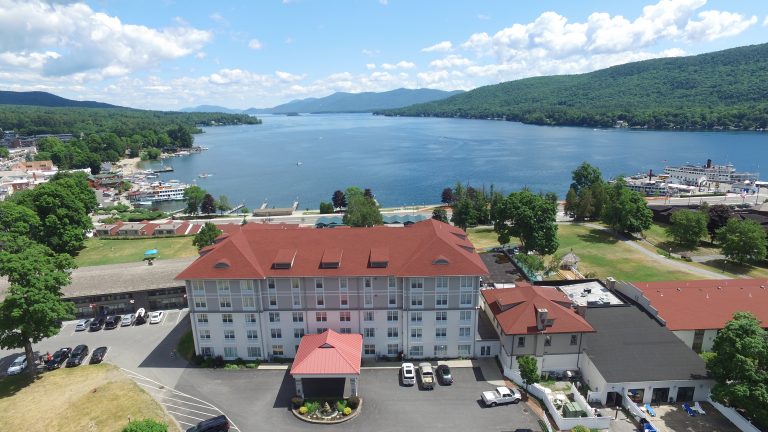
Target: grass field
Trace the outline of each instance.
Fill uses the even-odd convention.
[[[469,239],[473,244],[477,250],[480,250],[492,247],[499,246],[498,235],[494,231],[492,227],[477,227],[473,228],[469,228],[466,230]]]
[[[563,255],[573,250],[580,258],[579,271],[583,274],[593,272],[600,278],[611,276],[619,280],[636,281],[678,280],[689,279],[700,279],[700,276],[678,270],[650,258],[622,243],[606,232],[580,225],[570,224],[558,224],[558,235],[560,246],[557,253]]]
[[[685,248],[671,241],[666,232],[667,225],[654,222],[649,230],[643,232],[644,238],[657,247],[667,252],[671,250],[673,253],[688,252],[693,256],[712,255],[720,254],[720,249],[715,245],[710,243],[708,235],[696,248],[692,249]]]
[[[197,249],[192,243],[193,237],[152,238],[133,240],[109,240],[94,238],[86,239],[86,246],[75,259],[77,265],[81,267],[142,261],[145,250],[155,249],[159,250],[158,259],[167,259],[193,257],[197,255]]]
[[[128,418],[137,419],[151,418],[169,424],[169,432],[179,432],[176,424],[153,398],[113,365],[103,364],[61,369],[43,374],[33,381],[26,374],[3,378],[0,382],[0,425],[5,425],[2,430],[13,430],[36,431],[78,432],[88,431],[119,432],[128,423]]]

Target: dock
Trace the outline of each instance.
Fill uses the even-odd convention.
[[[155,173],[160,173],[169,172],[173,172],[174,170],[175,169],[171,166],[164,166],[160,168],[152,171]]]
[[[260,208],[253,211],[253,216],[258,217],[286,216],[292,215],[297,209],[299,205],[299,201],[298,198],[293,202],[292,207],[284,208],[269,208],[267,200],[263,202]]]
[[[241,204],[223,213],[229,215],[233,214],[237,212],[245,206],[244,204]]]

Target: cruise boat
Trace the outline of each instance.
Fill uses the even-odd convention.
[[[675,167],[669,166],[665,167],[664,171],[669,177],[683,184],[690,185],[701,186],[707,183],[728,183],[726,184],[743,183],[746,181],[753,182],[758,180],[759,173],[737,172],[732,164],[720,165],[713,165],[712,160],[708,159],[706,165],[702,166],[687,164]]]
[[[156,182],[137,191],[128,194],[129,200],[133,202],[143,202],[176,201],[184,200],[184,192],[189,186],[189,185],[181,183],[176,180],[172,180],[168,182]]]

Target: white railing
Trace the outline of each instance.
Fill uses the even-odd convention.
[[[642,410],[640,408],[636,403],[631,400],[626,392],[623,392],[623,396],[622,398],[624,407],[627,408],[630,413],[631,414],[636,417],[636,420],[647,419],[646,413]]]
[[[734,424],[738,428],[743,432],[760,432],[760,430],[750,423],[747,419],[740,415],[737,411],[732,408],[723,405],[719,403],[714,401],[708,397],[707,401]]]

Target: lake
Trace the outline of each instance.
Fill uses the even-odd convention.
[[[553,191],[563,198],[570,184],[571,171],[584,160],[600,168],[606,178],[621,174],[634,174],[652,169],[661,174],[665,165],[690,163],[704,164],[709,157],[717,164],[733,163],[739,171],[760,171],[760,164],[768,155],[768,134],[757,132],[683,132],[536,126],[502,121],[374,116],[369,114],[328,114],[293,116],[262,116],[263,125],[212,127],[195,136],[195,144],[210,148],[202,153],[165,160],[176,170],[161,177],[199,185],[215,196],[226,194],[233,205],[243,202],[248,208],[257,208],[266,198],[271,206],[284,207],[299,199],[301,208],[317,208],[320,201],[330,201],[333,191],[351,186],[371,188],[380,204],[388,207],[439,202],[442,189],[458,182],[509,192],[525,187],[535,191]],[[160,163],[152,162],[147,167],[159,167]],[[211,174],[206,178],[198,178],[201,173]]]

